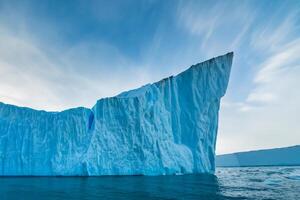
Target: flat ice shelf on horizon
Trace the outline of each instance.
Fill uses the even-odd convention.
[[[122,93],[114,97],[100,99],[92,109],[84,108],[76,108],[58,112],[51,112],[41,111],[0,103],[0,175],[42,175],[53,176],[60,175],[64,176],[75,175],[158,175],[185,173],[214,173],[215,167],[215,151],[220,99],[225,94],[228,83],[234,53],[229,53],[192,66],[184,72],[134,90]]]

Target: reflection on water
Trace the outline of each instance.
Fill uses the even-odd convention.
[[[78,199],[205,199],[203,200],[215,199],[300,199],[299,191],[300,189],[300,167],[254,167],[250,168],[219,168],[216,172],[216,176],[210,175],[194,175],[172,176],[160,176],[156,177],[136,176],[92,177],[81,178],[77,177],[4,177],[0,178],[0,199]]]

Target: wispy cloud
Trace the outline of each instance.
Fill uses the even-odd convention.
[[[300,83],[300,61],[299,57],[300,53],[300,42],[299,21],[297,21],[297,10],[290,13],[281,23],[277,26],[270,22],[266,25],[263,24],[258,28],[254,32],[251,46],[256,50],[258,56],[265,55],[253,68],[257,70],[252,79],[254,84],[252,88],[245,99],[239,102],[228,102],[222,105],[220,129],[220,134],[218,146],[218,152],[222,153],[271,147],[286,146],[300,143],[300,136],[298,133],[300,126],[297,122],[298,115],[300,111],[300,107],[299,103],[300,97],[300,91],[297,87]],[[221,142],[226,140],[227,143]]]
[[[295,65],[299,64],[300,46],[300,38],[293,41],[292,41],[285,45],[283,45],[273,54],[261,64],[260,69],[256,76],[254,81],[257,83],[261,83],[270,81],[275,78],[279,78],[278,77],[282,71],[287,70],[289,69],[287,68],[295,67]]]
[[[11,32],[5,31],[3,26],[0,36],[0,101],[18,105],[32,107],[37,109],[56,110],[62,110],[71,107],[83,106],[90,107],[95,103],[98,98],[115,95],[122,91],[137,87],[149,81],[153,81],[153,77],[143,68],[136,68],[137,64],[132,62],[113,47],[109,45],[97,42],[96,44],[84,43],[78,46],[65,49],[56,49],[51,56],[41,48],[35,42],[24,36],[14,36]],[[53,47],[49,46],[46,48],[50,49]],[[86,53],[90,55],[83,55]]]
[[[211,36],[215,30],[215,29],[217,25],[220,21],[219,19],[223,13],[222,12],[220,8],[221,5],[219,4],[214,5],[213,7],[209,9],[205,9],[205,7],[198,7],[200,6],[195,7],[195,2],[190,2],[179,6],[180,8],[178,11],[178,15],[179,23],[181,23],[191,34],[200,35],[204,36],[204,41],[207,41]]]
[[[198,3],[194,1],[186,2],[183,1],[178,10],[178,24],[188,31],[192,36],[200,38],[200,49],[202,54],[207,54],[211,57],[213,53],[225,51],[236,51],[240,46],[251,27],[256,16],[255,14],[255,10],[251,9],[249,3],[245,1],[238,4],[234,2],[223,1],[219,1],[209,4]]]
[[[288,42],[293,38],[297,38],[300,30],[299,21],[298,22],[300,15],[300,11],[296,9],[297,10],[292,10],[281,20],[275,19],[276,15],[274,15],[272,19],[271,17],[266,23],[261,24],[259,28],[257,28],[257,29],[252,36],[251,43],[252,47],[260,51],[265,51],[272,52],[276,51]]]

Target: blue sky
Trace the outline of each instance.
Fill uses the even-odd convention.
[[[300,105],[300,34],[300,2],[295,0],[287,1],[195,1],[157,1],[153,0],[142,1],[29,1],[0,0],[0,101],[16,105],[48,110],[61,110],[72,107],[82,106],[91,107],[99,98],[116,95],[124,90],[129,90],[179,72],[191,65],[233,50],[235,54],[232,72],[227,94],[222,101],[217,149],[217,153],[224,153],[247,150],[277,147],[300,144],[300,125],[299,121]]]

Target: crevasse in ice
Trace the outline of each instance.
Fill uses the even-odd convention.
[[[192,66],[185,71],[175,76],[171,76],[153,84],[149,84],[137,89],[122,93],[114,97],[99,99],[92,109],[80,107],[58,112],[51,112],[41,111],[0,103],[0,175],[61,175],[65,176],[74,175],[84,176],[93,175],[157,175],[195,173],[213,173],[215,168],[215,150],[218,122],[218,112],[221,98],[225,93],[228,83],[232,63],[233,53],[229,53]]]

